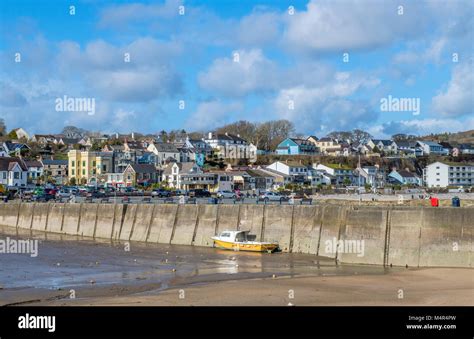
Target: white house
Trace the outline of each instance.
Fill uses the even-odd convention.
[[[417,146],[421,147],[424,155],[435,154],[442,155],[446,155],[450,152],[448,152],[443,148],[443,146],[435,142],[431,141],[417,141]]]
[[[25,187],[27,184],[28,170],[26,165],[22,159],[10,157],[0,157],[0,184],[9,187]]]
[[[427,187],[437,187],[460,186],[470,186],[474,185],[474,163],[464,163],[442,162],[435,162],[428,165],[423,171],[423,181]]]
[[[313,168],[323,171],[335,177],[336,179],[334,183],[338,185],[345,184],[349,181],[351,184],[356,182],[355,181],[354,169],[348,166],[340,164],[317,164],[315,167],[313,164]]]
[[[250,143],[250,144],[244,139],[239,136],[241,135],[234,135],[229,133],[221,134],[209,132],[207,136],[204,140],[212,149],[218,149],[221,157],[225,159],[249,159],[255,161],[256,159],[257,150],[256,146]]]
[[[180,162],[181,158],[179,151],[174,144],[168,143],[152,143],[147,147],[147,151],[154,153],[157,157],[157,165],[163,166],[167,163],[172,162]]]
[[[28,179],[34,182],[39,179],[39,177],[43,175],[43,165],[40,161],[36,160],[26,160],[25,163],[27,167],[28,171]]]
[[[202,174],[203,172],[197,164],[193,162],[186,162],[182,163],[170,163],[163,169],[162,178],[162,182],[166,183],[170,187],[178,189],[182,189],[183,182],[183,175],[196,174]]]
[[[369,139],[368,143],[367,141],[367,146],[369,146],[372,150],[376,147],[381,151],[391,154],[395,154],[398,152],[397,143],[391,140],[385,139]]]
[[[283,162],[277,161],[269,165],[265,168],[287,175],[291,177],[293,182],[303,182],[307,180],[308,170],[307,166],[303,165],[303,164],[291,161]]]
[[[22,128],[16,128],[14,130],[16,134],[18,139],[26,139],[26,140],[30,139],[30,137],[28,133]]]

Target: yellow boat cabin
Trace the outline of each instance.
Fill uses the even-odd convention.
[[[220,248],[238,251],[268,252],[270,253],[278,248],[278,244],[270,242],[261,242],[250,240],[248,239],[256,237],[249,235],[249,231],[227,231],[227,230],[220,233],[220,235],[212,237],[214,241],[214,246]]]

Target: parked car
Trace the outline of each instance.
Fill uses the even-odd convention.
[[[62,188],[56,192],[56,198],[69,198],[72,194],[71,190],[68,188]]]
[[[260,199],[266,201],[264,202],[273,201],[280,201],[280,202],[288,199],[288,198],[277,193],[268,191],[270,192],[265,192],[260,194]]]
[[[198,198],[207,197],[211,197],[211,193],[208,191],[204,189],[194,189],[189,191],[189,196],[191,197]]]
[[[55,199],[55,195],[48,194],[42,193],[38,194],[34,194],[31,199],[36,202],[47,202]]]
[[[86,197],[93,198],[105,198],[106,196],[105,192],[101,191],[92,191],[87,193]]]
[[[231,191],[227,191],[223,190],[222,191],[218,191],[216,195],[217,197],[217,198],[221,199],[228,198],[232,199],[236,199],[237,195],[237,194]]]
[[[175,196],[186,196],[188,195],[188,191],[184,190],[175,190],[174,193]]]
[[[167,190],[163,189],[154,189],[151,193],[152,197],[169,197],[171,196],[171,192]]]

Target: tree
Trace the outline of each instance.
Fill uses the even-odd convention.
[[[162,142],[166,143],[167,141],[168,143],[168,135],[166,131],[164,130],[163,130],[159,132],[159,136]]]
[[[63,134],[68,138],[81,138],[85,136],[88,132],[86,130],[73,126],[65,126],[62,131],[62,135]]]
[[[344,177],[343,183],[345,186],[349,186],[351,184],[351,180],[350,179],[346,177],[345,179]]]
[[[374,137],[369,133],[359,129],[355,129],[352,131],[352,135],[351,140],[354,142],[356,142],[364,144],[368,142],[368,140]]]
[[[351,140],[352,136],[352,133],[349,131],[335,131],[330,133],[326,136],[335,139],[336,139],[339,141]]]
[[[404,133],[401,133],[397,134],[391,136],[392,140],[397,141],[412,140],[417,138],[418,137],[414,135],[402,134]]]
[[[18,139],[18,138],[17,134],[15,130],[13,130],[8,133],[8,137],[10,140],[14,140]]]
[[[102,148],[100,144],[96,142],[94,142],[91,147],[90,150],[93,151],[100,151]]]
[[[69,185],[74,186],[76,185],[76,179],[77,178],[74,177],[70,178],[69,183]]]
[[[0,118],[0,137],[5,135],[6,133],[6,126],[4,120],[5,119]]]

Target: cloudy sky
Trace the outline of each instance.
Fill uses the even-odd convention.
[[[30,133],[58,133],[65,124],[108,132],[155,132],[164,129],[209,130],[223,124],[241,119],[256,121],[285,118],[293,121],[299,132],[321,136],[333,130],[364,129],[379,137],[400,133],[420,134],[474,129],[474,82],[473,69],[474,47],[474,2],[467,0],[440,1],[384,0],[312,0],[308,1],[260,0],[183,1],[177,0],[133,2],[129,1],[74,1],[71,9],[71,1],[51,0],[1,0],[0,5],[0,117],[6,121],[8,128],[23,127]],[[57,111],[55,99],[64,98],[95,98],[95,115],[84,112]],[[381,109],[381,98],[420,99],[420,112]]]

